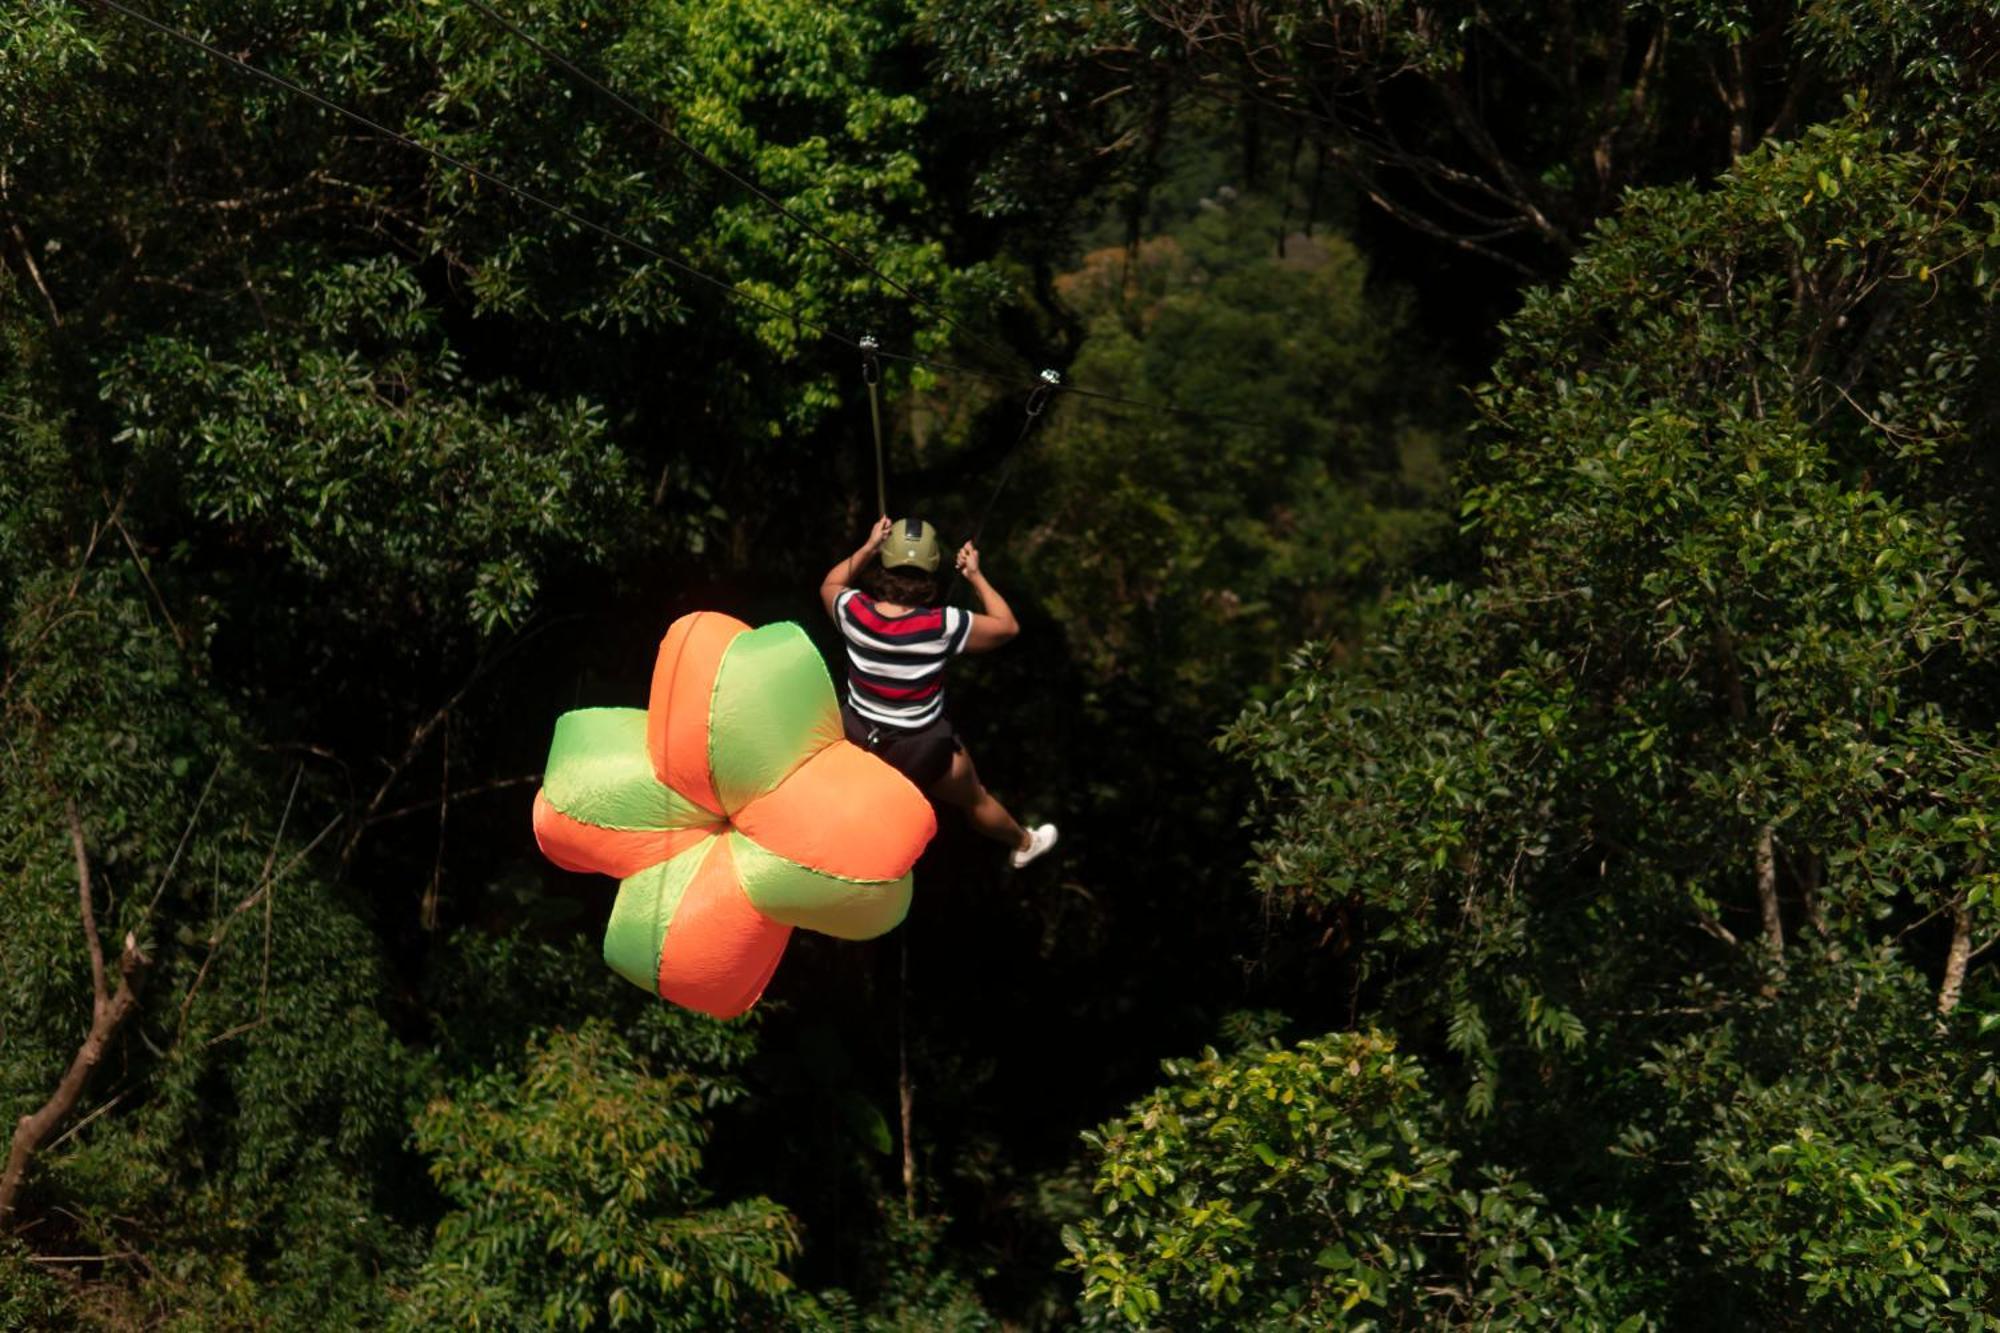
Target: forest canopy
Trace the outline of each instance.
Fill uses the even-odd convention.
[[[1990,1327],[2000,1323],[2000,711],[2000,408],[1991,377],[2000,253],[2000,6],[1985,0],[1529,4],[604,0],[23,0],[0,21],[0,1326],[27,1328],[1273,1329]],[[950,668],[951,715],[984,780],[1015,812],[1061,825],[1061,846],[1023,871],[943,807],[906,922],[871,943],[798,936],[757,1009],[724,1023],[663,1003],[601,960],[615,883],[558,869],[537,851],[529,812],[559,713],[642,703],[660,635],[689,610],[803,624],[843,677],[817,582],[878,517],[870,337],[889,510],[977,544],[1022,633]]]

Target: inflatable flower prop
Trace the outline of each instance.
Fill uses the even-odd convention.
[[[622,881],[605,937],[604,958],[616,972],[669,1000],[718,1017],[738,1016],[754,1004],[776,969],[794,926],[846,939],[871,939],[899,925],[911,901],[911,868],[935,831],[935,816],[923,795],[894,769],[843,738],[833,685],[817,651],[797,624],[779,623],[754,630],[726,615],[698,611],[675,621],[660,645],[647,710],[594,707],[560,716],[533,815],[537,840],[547,857],[566,869],[612,875]]]

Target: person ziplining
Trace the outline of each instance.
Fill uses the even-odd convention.
[[[874,427],[878,512],[888,514],[877,358],[1028,388],[1024,420],[983,511],[955,563],[981,600],[978,613],[942,605],[937,535],[926,522],[881,520],[868,542],[824,579],[821,591],[849,646],[849,688],[842,702],[819,654],[799,626],[783,622],[756,629],[721,612],[693,611],[673,622],[660,644],[647,708],[578,708],[559,716],[531,819],[537,843],[556,865],[621,881],[604,942],[607,964],[670,1001],[725,1019],[747,1011],[769,982],[794,927],[859,941],[894,930],[910,907],[914,866],[937,827],[931,800],[963,808],[978,831],[1012,846],[1012,864],[1023,867],[1056,845],[1054,824],[1025,829],[986,789],[943,712],[942,675],[950,655],[994,649],[1018,633],[1018,621],[980,570],[977,541],[1042,410],[1056,393],[1225,424],[1239,419],[1069,384],[1046,368],[1034,379],[882,349],[871,336],[857,341],[802,312],[503,177],[117,0],[91,2],[258,82],[269,85],[687,279],[862,354]],[[474,7],[828,249],[969,341],[1011,355],[748,180],[730,171],[486,5]]]
[[[993,651],[1018,635],[1020,625],[1003,597],[983,574],[976,545],[967,540],[956,555],[956,568],[978,598],[978,612],[941,604],[936,573],[942,555],[936,531],[927,521],[879,519],[861,546],[830,569],[819,585],[822,603],[842,634],[849,668],[841,710],[846,738],[887,762],[932,800],[961,809],[977,832],[1011,847],[1011,865],[1022,868],[1055,846],[1059,832],[1052,822],[1026,829],[986,788],[944,710],[943,676],[952,655]]]

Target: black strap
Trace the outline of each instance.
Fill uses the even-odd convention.
[[[878,516],[886,517],[888,513],[886,498],[886,475],[879,400],[879,364],[877,358],[879,346],[872,334],[860,339],[859,348],[862,354],[863,377],[868,389],[874,440],[878,502]]]
[[[974,526],[970,541],[976,545],[1022,451],[1023,446],[1055,390],[1061,387],[1060,375],[1052,370],[1043,370],[1040,376],[1041,382],[1031,391],[1025,404],[1024,417],[1019,433],[1003,464],[999,477]]]
[[[1025,443],[1054,393],[1062,387],[1060,375],[1051,368],[1040,372],[1039,382],[1029,394],[1024,410],[1024,417],[1018,434],[1003,463],[994,487],[981,510],[968,540],[976,546],[1023,450]],[[958,577],[955,565],[940,600],[947,601]]]

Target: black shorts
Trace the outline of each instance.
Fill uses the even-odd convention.
[[[845,734],[848,740],[882,759],[911,781],[921,791],[926,792],[949,772],[954,754],[964,749],[949,720],[941,714],[936,720],[920,728],[908,730],[870,721],[859,716],[844,699],[840,708]]]

